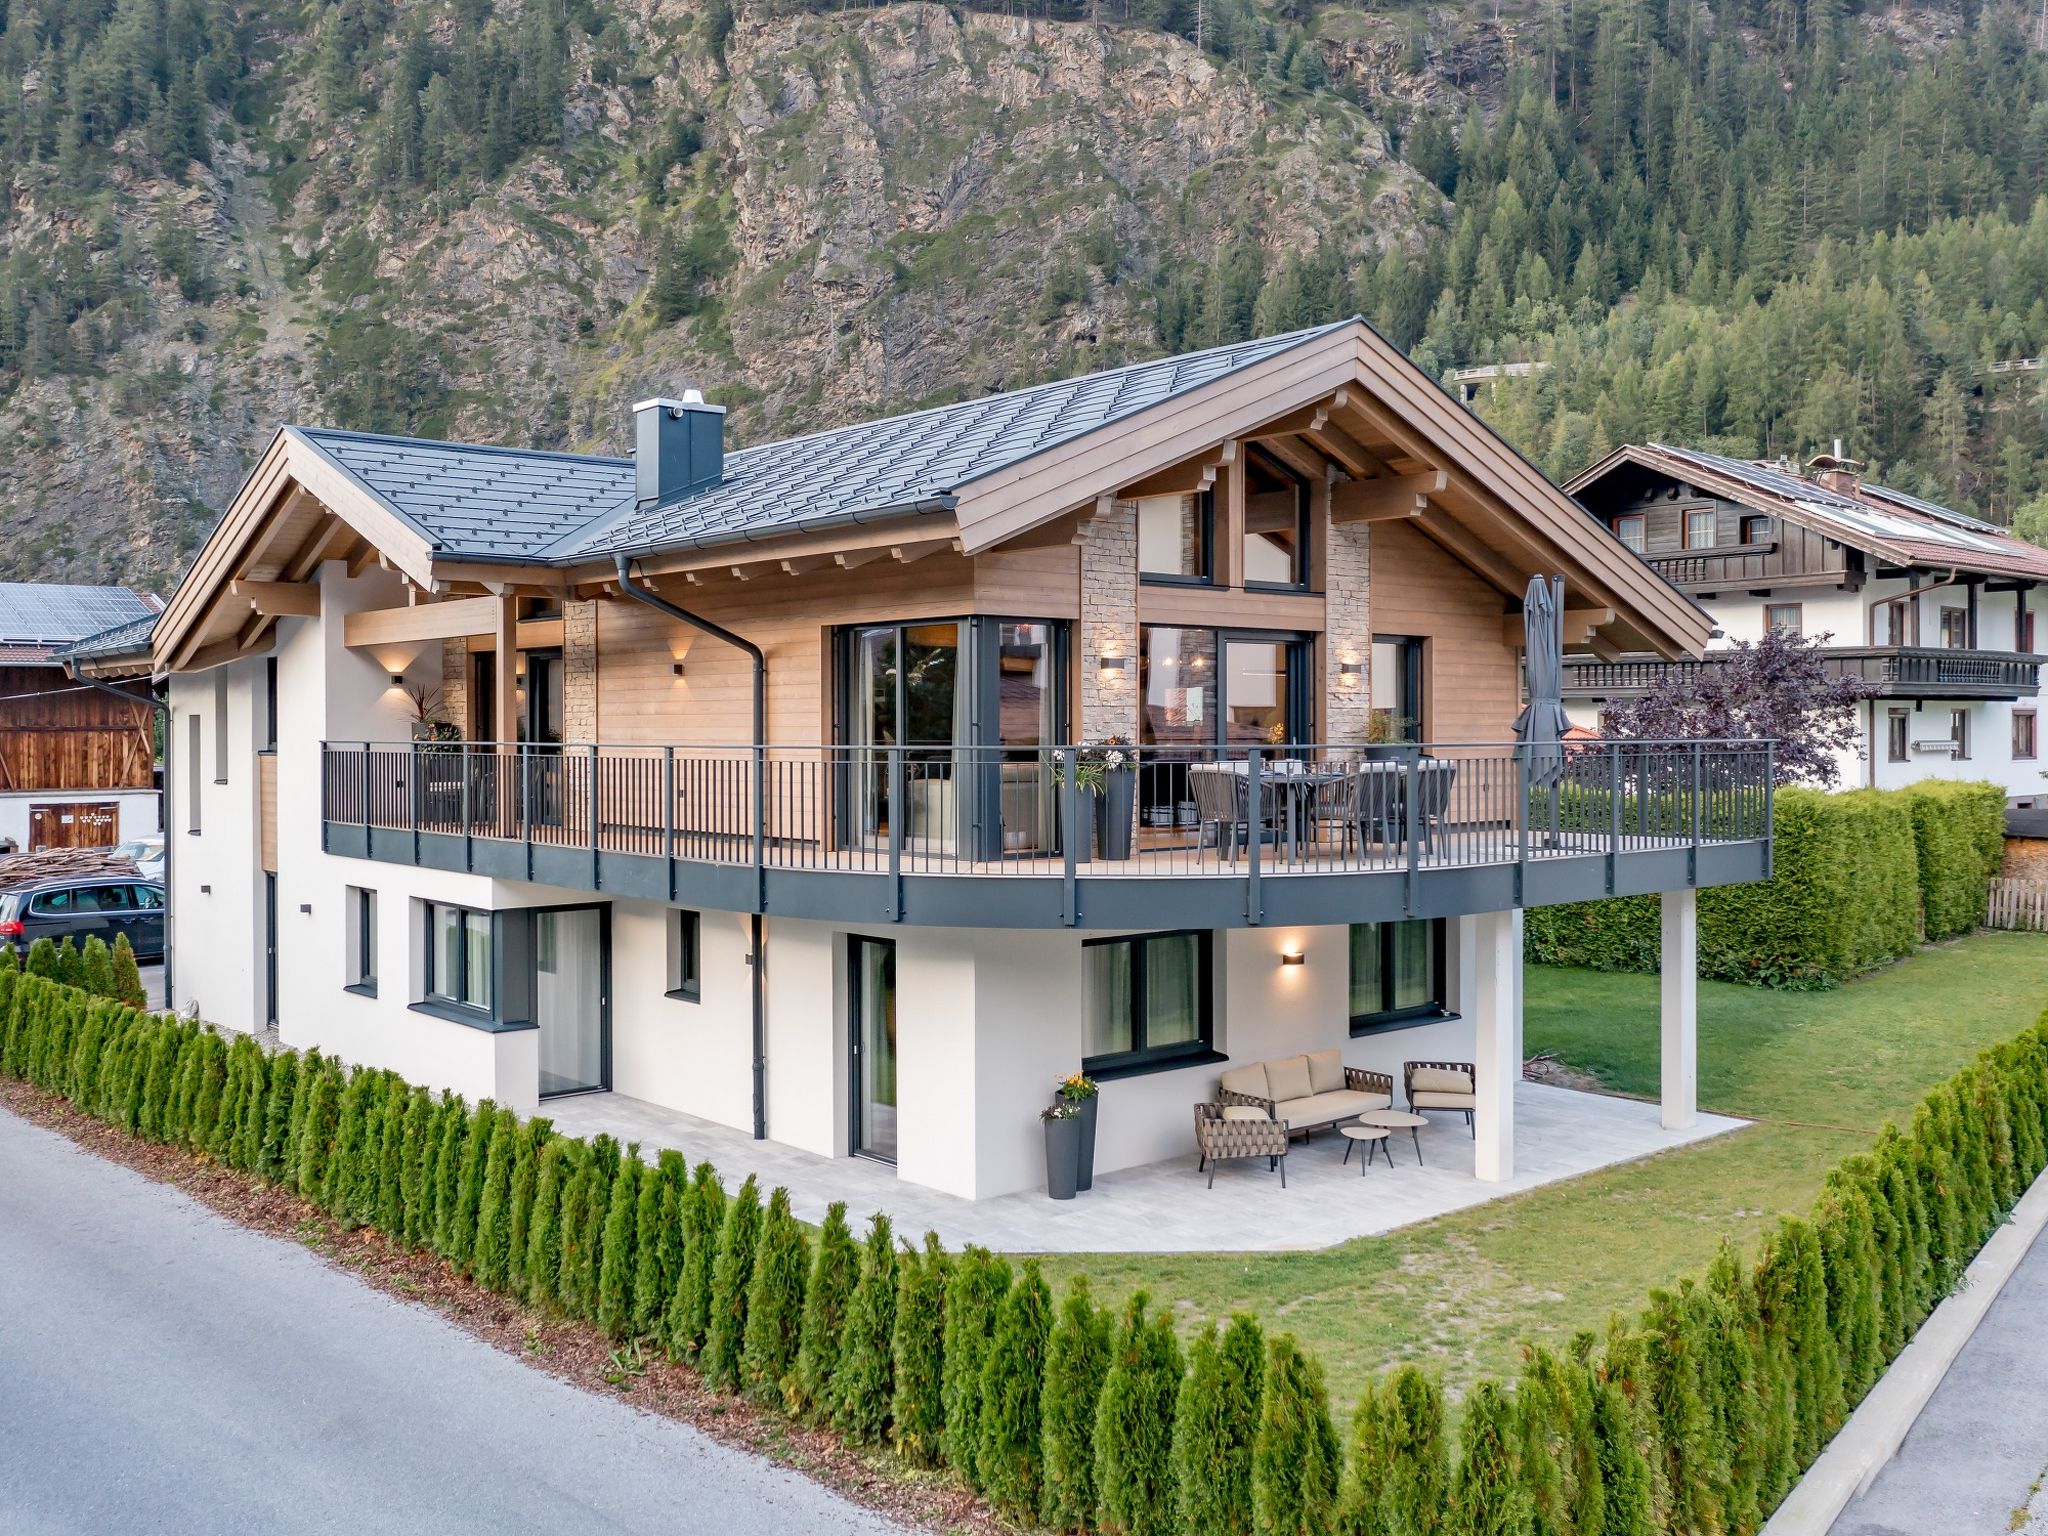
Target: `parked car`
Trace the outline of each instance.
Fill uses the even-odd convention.
[[[0,941],[23,953],[37,940],[46,936],[59,944],[67,936],[80,948],[95,935],[110,945],[124,932],[139,961],[154,961],[163,958],[165,939],[165,888],[156,881],[123,880],[104,876],[74,876],[42,880],[0,894]]]
[[[164,881],[166,870],[166,842],[162,836],[126,840],[111,850],[113,855],[129,859],[146,879],[160,884]]]

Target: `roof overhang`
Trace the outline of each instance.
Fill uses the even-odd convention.
[[[295,605],[281,589],[313,573],[321,553],[360,543],[375,551],[378,559],[422,588],[432,589],[434,542],[420,527],[342,467],[296,428],[280,427],[221,517],[165,608],[151,639],[155,670],[162,672],[195,670],[262,649],[275,619]]]
[[[1352,499],[1413,503],[1414,523],[1517,602],[1532,575],[1562,573],[1577,607],[1612,610],[1600,643],[1676,656],[1703,652],[1713,630],[1711,617],[1621,545],[1618,539],[1367,324],[1358,322],[1308,337],[1297,346],[961,486],[956,516],[967,553],[989,549],[1188,461],[1222,441],[1245,439],[1314,410],[1340,438],[1388,445],[1371,466],[1352,474]]]

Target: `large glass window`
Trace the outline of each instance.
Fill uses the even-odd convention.
[[[492,1005],[492,921],[490,913],[430,901],[425,906],[427,944],[424,987],[427,998],[488,1012]]]
[[[1350,925],[1350,1008],[1352,1033],[1357,1034],[1444,1015],[1444,925],[1442,919],[1414,919]]]
[[[350,887],[347,891],[346,931],[345,935],[348,959],[346,988],[374,996],[377,989],[376,918],[377,892],[371,889]]]
[[[1213,1036],[1211,1009],[1211,934],[1206,931],[1183,931],[1090,941],[1084,945],[1084,1003],[1086,1026],[1084,1070],[1093,1075],[1171,1065],[1180,1060],[1209,1053]]]
[[[1243,581],[1246,586],[1303,586],[1308,580],[1308,500],[1306,483],[1276,460],[1255,449],[1247,454],[1245,478],[1246,503],[1243,542]]]
[[[1139,498],[1137,505],[1138,569],[1141,577],[1148,580],[1206,583],[1213,579],[1211,557],[1213,510],[1213,496],[1206,493]]]
[[[1378,635],[1373,638],[1371,653],[1370,699],[1376,734],[1380,740],[1418,742],[1424,739],[1423,702],[1423,640],[1415,637]]]

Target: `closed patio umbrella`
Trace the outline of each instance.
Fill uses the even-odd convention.
[[[1564,761],[1562,739],[1569,725],[1562,703],[1562,615],[1564,603],[1564,581],[1561,575],[1547,580],[1541,574],[1530,579],[1524,601],[1525,665],[1528,702],[1515,720],[1515,730],[1531,787],[1552,787],[1561,780]],[[1551,846],[1556,846],[1559,833],[1558,795],[1547,796]]]

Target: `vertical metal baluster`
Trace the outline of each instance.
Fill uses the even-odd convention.
[[[1247,922],[1258,925],[1263,918],[1261,885],[1263,836],[1262,757],[1258,748],[1251,748],[1247,757],[1247,791],[1246,819],[1250,850],[1247,877]]]

